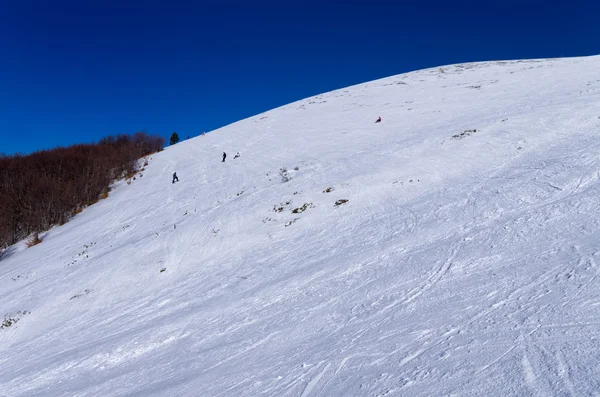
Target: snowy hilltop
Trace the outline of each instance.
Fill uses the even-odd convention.
[[[43,242],[26,250],[24,242],[8,249],[0,261],[0,396],[460,396],[590,395],[599,391],[598,360],[600,353],[599,241],[600,237],[600,57],[460,64],[402,74],[301,100],[178,144],[149,157],[145,170],[129,183],[117,182],[108,198],[88,208],[67,223],[42,234]]]

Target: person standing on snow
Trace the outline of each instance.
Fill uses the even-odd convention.
[[[178,182],[179,180],[176,174],[176,172],[174,172],[173,177],[172,183],[175,183],[176,181]]]
[[[226,153],[224,151],[223,153],[222,162],[225,162],[226,157]]]

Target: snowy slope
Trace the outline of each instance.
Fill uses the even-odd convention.
[[[379,80],[295,102],[166,149],[151,157],[144,173],[129,185],[119,182],[109,197],[76,216],[70,223],[47,232],[43,243],[26,250],[18,245],[0,261],[0,314],[21,320],[0,331],[0,396],[278,396],[591,395],[600,392],[600,264],[600,142],[600,57],[469,64],[430,69]],[[222,150],[229,154],[226,163],[220,162]],[[181,182],[170,184],[175,170]],[[291,213],[306,203],[305,212]]]

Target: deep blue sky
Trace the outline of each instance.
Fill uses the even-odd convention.
[[[426,67],[468,61],[589,55],[600,54],[600,1],[562,1],[509,0],[496,2],[448,0],[410,1],[238,1],[130,1],[0,0],[0,151],[9,154],[97,140],[106,135],[144,130],[167,137],[176,130],[182,138],[196,135],[290,102],[337,88]]]

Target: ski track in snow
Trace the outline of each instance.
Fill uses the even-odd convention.
[[[315,396],[550,395],[571,396],[594,395],[600,388],[596,359],[600,353],[600,310],[598,266],[600,163],[597,135],[600,130],[600,57],[476,63],[434,68],[386,78],[304,99],[181,143],[149,157],[144,175],[129,184],[117,181],[108,199],[88,208],[64,225],[46,232],[43,243],[27,250],[21,242],[0,260],[0,315],[20,319],[0,332],[0,396]],[[220,162],[223,150],[229,154],[226,163]],[[180,182],[170,183],[175,170]]]

